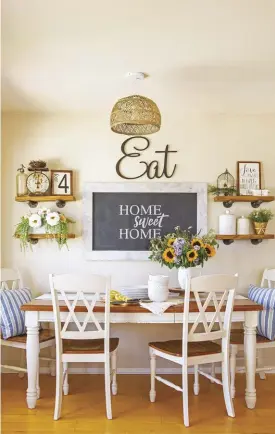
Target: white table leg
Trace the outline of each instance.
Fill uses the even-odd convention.
[[[28,409],[33,409],[36,407],[37,395],[37,376],[38,368],[39,346],[39,333],[38,312],[32,311],[27,311],[26,314],[25,319],[27,331],[27,344],[26,353],[27,365],[28,385],[26,397]]]
[[[246,377],[246,381],[245,398],[247,407],[251,409],[255,408],[256,402],[256,390],[255,386],[256,364],[256,330],[258,314],[259,313],[251,311],[249,312],[245,312],[244,337],[244,353],[245,357]]]

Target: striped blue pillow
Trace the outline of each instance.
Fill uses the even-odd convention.
[[[24,304],[31,301],[31,291],[27,288],[21,288],[23,289],[5,290],[0,290],[1,312],[1,333],[3,338],[7,339],[14,336],[21,335],[26,333],[25,322],[25,316],[24,312],[19,309]]]
[[[263,288],[250,285],[249,287],[248,296],[251,300],[259,304],[263,305],[264,309],[258,313],[258,320],[257,333],[271,340],[275,340],[275,289],[271,288]]]

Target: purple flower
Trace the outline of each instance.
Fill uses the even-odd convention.
[[[185,243],[185,240],[182,238],[176,238],[175,243],[174,241],[174,245],[177,244],[181,245],[182,247]]]
[[[176,256],[181,256],[182,252],[182,250],[181,246],[175,246],[175,244],[173,245]]]
[[[200,250],[200,246],[196,245],[192,248],[197,251]]]

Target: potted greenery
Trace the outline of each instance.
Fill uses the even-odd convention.
[[[36,213],[32,213],[22,216],[20,222],[16,226],[14,237],[19,239],[22,250],[26,250],[30,246],[30,234],[53,234],[56,236],[54,238],[60,248],[67,246],[67,242],[69,230],[69,224],[75,222],[63,214],[58,212],[52,211],[46,208],[43,208],[38,210]]]
[[[261,235],[265,234],[266,229],[268,221],[272,219],[274,215],[271,210],[262,208],[264,209],[262,209],[256,210],[250,213],[248,217],[252,221],[254,228],[255,232],[257,235]]]
[[[217,196],[221,195],[228,196],[236,195],[237,191],[235,187],[227,187],[219,188],[216,186],[212,184],[209,184],[208,187],[208,193],[214,195],[212,196]]]
[[[178,270],[178,278],[181,289],[186,289],[186,279],[195,275],[191,272],[197,267],[203,267],[205,261],[214,256],[215,256],[218,245],[215,232],[211,229],[206,235],[200,236],[199,234],[193,235],[188,228],[188,230],[182,230],[178,225],[173,233],[169,233],[161,237],[154,238],[150,240],[150,245],[149,249],[151,253],[149,259],[153,261],[158,262],[163,266],[164,265],[171,269],[176,267]]]

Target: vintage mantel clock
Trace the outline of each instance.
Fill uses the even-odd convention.
[[[27,178],[27,188],[30,195],[40,196],[43,195],[47,195],[49,190],[50,184],[49,178],[47,176],[44,172],[50,171],[46,166],[46,162],[40,160],[36,161],[30,161],[28,169],[31,173]]]

